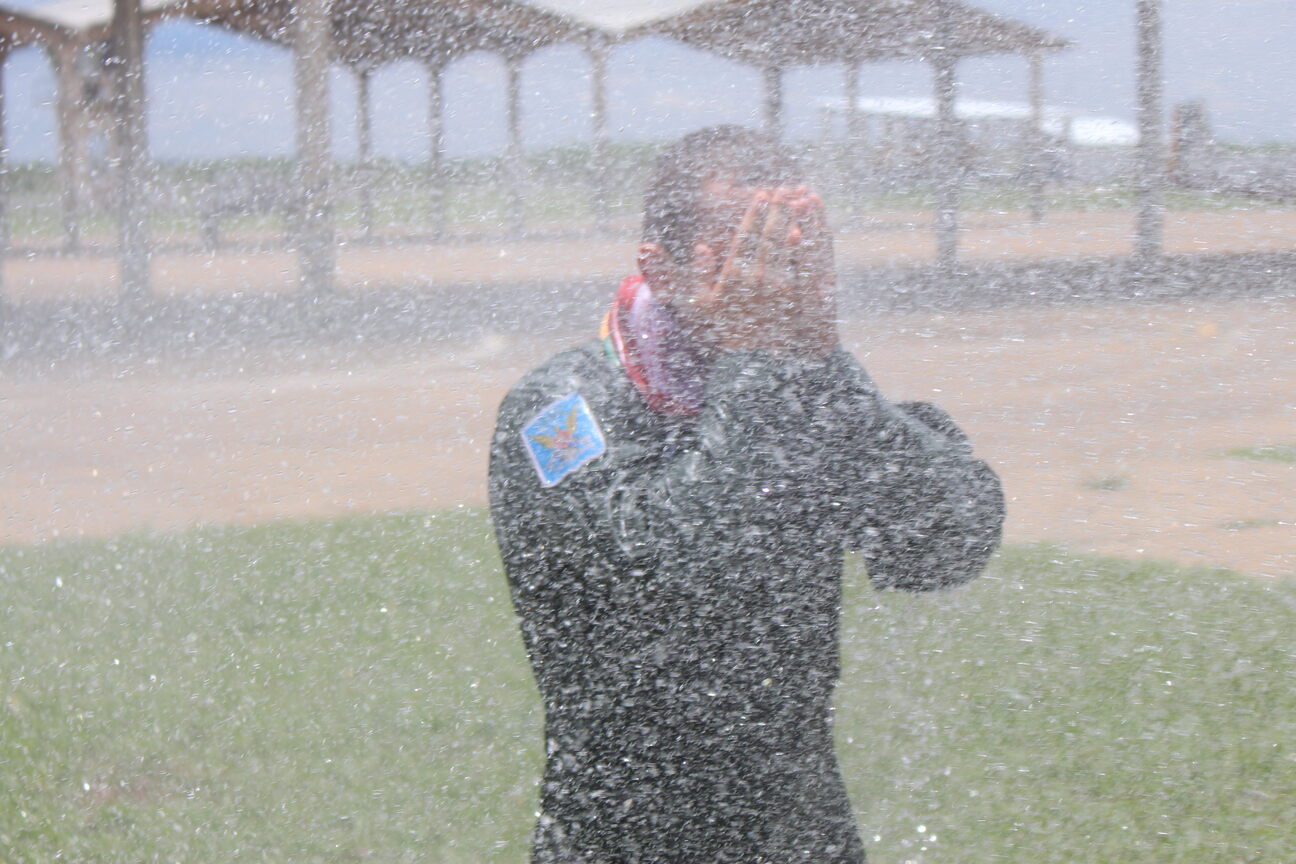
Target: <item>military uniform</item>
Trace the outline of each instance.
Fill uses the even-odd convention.
[[[536,862],[862,862],[864,857],[832,748],[830,697],[839,674],[838,627],[843,552],[859,550],[877,586],[930,590],[976,577],[999,541],[1004,505],[998,481],[943,410],[924,403],[887,403],[854,358],[843,350],[817,361],[778,359],[761,352],[724,354],[709,371],[698,416],[682,419],[651,411],[613,354],[594,342],[552,358],[517,384],[501,405],[491,455],[490,504],[509,584],[546,712],[546,761],[533,857]]]

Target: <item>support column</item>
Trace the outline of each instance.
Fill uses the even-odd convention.
[[[855,211],[854,197],[860,192],[860,179],[863,148],[863,131],[859,113],[860,85],[860,63],[855,61],[847,61],[845,65],[844,91],[846,104],[846,143],[845,150],[847,187],[850,191],[852,201],[850,210]]]
[[[373,177],[374,170],[373,157],[371,88],[373,68],[363,67],[355,69],[357,83],[357,112],[356,116],[358,188],[361,226],[365,243],[372,242],[374,234]]]
[[[1163,252],[1164,192],[1164,161],[1162,127],[1162,79],[1161,0],[1137,0],[1138,98],[1138,124],[1139,128],[1136,229],[1133,260],[1140,265],[1153,264]]]
[[[957,84],[956,79],[956,57],[946,50],[933,56],[936,114],[935,173],[937,186],[935,227],[937,244],[937,264],[943,270],[951,270],[957,261],[958,236],[958,214],[960,202],[961,170],[959,152],[959,132],[955,106]]]
[[[151,248],[149,200],[150,178],[143,61],[144,33],[140,0],[115,0],[112,28],[114,69],[116,134],[118,144],[117,189],[119,250],[121,257],[121,287],[123,298],[131,302],[142,302],[150,297],[150,268]]]
[[[336,256],[332,195],[331,136],[328,98],[332,43],[331,32],[331,0],[296,0],[293,8],[292,35],[296,111],[297,171],[300,206],[298,233],[299,281],[305,291],[317,294],[331,293],[335,286]]]
[[[441,239],[445,236],[446,218],[446,182],[444,166],[445,143],[444,128],[444,90],[443,81],[444,61],[434,60],[426,64],[428,79],[429,166],[430,215],[434,239]]]
[[[9,39],[0,37],[0,326],[4,324],[3,315],[7,300],[6,286],[4,272],[10,244],[9,220],[10,198],[10,184],[8,157],[8,142],[6,126],[5,80],[5,68],[12,45]]]
[[[847,104],[846,123],[847,136],[854,146],[862,139],[862,132],[859,120],[860,80],[860,63],[852,61],[848,61],[845,66],[845,80],[844,84],[845,98]]]
[[[783,132],[783,69],[776,65],[770,65],[763,68],[764,92],[764,125],[766,133],[777,139],[781,139]]]
[[[1043,220],[1046,155],[1043,108],[1044,101],[1043,84],[1043,53],[1037,50],[1031,53],[1029,59],[1029,85],[1030,127],[1028,131],[1026,144],[1027,174],[1030,193],[1030,212],[1032,221],[1038,223]]]
[[[75,252],[81,245],[80,217],[81,213],[81,192],[83,187],[86,128],[85,107],[83,103],[84,85],[77,60],[83,47],[77,42],[70,41],[56,44],[48,51],[57,79],[57,123],[59,139],[58,165],[61,212],[65,252]]]
[[[602,231],[608,227],[609,211],[607,101],[607,69],[610,47],[606,40],[597,38],[589,42],[588,49],[591,65],[591,91],[592,172],[591,183],[593,208],[597,227]]]
[[[521,124],[521,76],[523,55],[511,54],[506,57],[507,83],[507,112],[508,134],[505,160],[506,164],[509,234],[513,238],[520,238],[525,231],[525,201],[524,197],[525,171]]]

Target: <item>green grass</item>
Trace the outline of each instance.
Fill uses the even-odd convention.
[[[1273,519],[1241,519],[1223,522],[1220,526],[1223,530],[1232,531],[1244,531],[1265,528],[1278,527],[1283,524],[1281,520]]]
[[[152,230],[159,239],[197,241],[202,203],[214,188],[240,179],[239,186],[256,178],[287,189],[294,188],[292,159],[275,157],[218,160],[164,161],[153,164],[156,188],[167,191],[153,215]],[[528,151],[524,208],[529,225],[542,228],[592,227],[595,219],[590,193],[592,153],[582,144]],[[451,231],[499,230],[509,217],[509,200],[501,158],[455,158],[445,160],[446,220]],[[846,182],[845,155],[832,142],[822,142],[806,152],[807,163],[815,168],[830,210],[844,223],[875,213],[930,211],[935,208],[935,189],[929,186],[904,189],[851,188]],[[15,244],[41,244],[61,239],[63,233],[59,178],[53,164],[21,163],[9,167],[10,198],[7,217]],[[378,157],[368,174],[374,187],[375,229],[380,233],[431,228],[430,174],[426,164]],[[615,143],[606,150],[611,215],[632,221],[642,210],[641,196],[662,143]],[[1137,191],[1126,182],[1083,188],[1048,188],[1042,201],[1047,211],[1134,210]],[[1021,212],[1031,205],[1031,191],[1006,178],[998,183],[971,184],[962,191],[961,208],[969,212]],[[1172,189],[1166,192],[1166,206],[1170,211],[1283,209],[1285,205],[1241,196]],[[110,195],[102,188],[96,196],[83,191],[81,227],[84,242],[103,245],[114,241],[116,222]],[[339,230],[353,231],[360,226],[358,170],[353,162],[340,161],[335,165],[334,201]],[[284,232],[283,215],[255,213],[221,219],[225,234]]]
[[[1123,491],[1129,487],[1129,478],[1122,475],[1105,475],[1103,476],[1086,478],[1080,483],[1084,488],[1096,491]]]
[[[480,513],[407,514],[0,550],[0,862],[464,862],[525,860],[541,761],[541,713],[521,648],[487,521]],[[872,592],[855,561],[848,568],[837,732],[843,767],[873,862],[1221,862],[1286,860],[1296,839],[1289,808],[1296,795],[1296,586],[1231,574],[1072,556],[1048,547],[1008,549],[978,584],[932,597]]]
[[[1259,461],[1289,463],[1296,463],[1296,444],[1271,444],[1236,448],[1223,451],[1216,454],[1223,457],[1245,459]]]
[[[936,208],[936,192],[931,188],[888,192],[871,191],[855,194],[843,189],[836,189],[830,184],[825,195],[829,211],[835,213],[854,211],[865,213],[872,211],[930,211]],[[1058,212],[1133,211],[1137,204],[1137,194],[1133,186],[1119,185],[1079,188],[1050,188],[1043,194],[1042,203],[1046,214]],[[968,186],[961,192],[960,209],[967,213],[1021,212],[1032,206],[1030,190],[1013,185]],[[1165,207],[1172,212],[1205,210],[1210,211],[1283,209],[1283,205],[1261,199],[1207,192],[1167,190]]]

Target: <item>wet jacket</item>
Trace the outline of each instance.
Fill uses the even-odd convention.
[[[491,510],[512,596],[546,712],[546,761],[533,857],[536,862],[861,862],[864,858],[832,749],[830,702],[839,671],[838,626],[843,552],[861,551],[875,586],[922,590],[960,584],[976,577],[999,542],[1004,509],[999,482],[944,411],[924,403],[894,405],[881,396],[857,361],[843,350],[817,362],[776,359],[759,352],[727,354],[712,368],[701,414],[686,422],[651,413],[618,364],[597,342],[560,354],[519,381],[501,404],[491,454]]]

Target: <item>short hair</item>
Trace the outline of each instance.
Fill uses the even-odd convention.
[[[770,136],[744,127],[725,125],[705,128],[689,134],[672,145],[657,158],[645,195],[642,242],[659,244],[675,262],[688,262],[700,229],[698,207],[702,186],[709,179],[718,175],[729,175],[736,184],[756,186],[794,185],[803,178],[802,168],[789,149]]]

